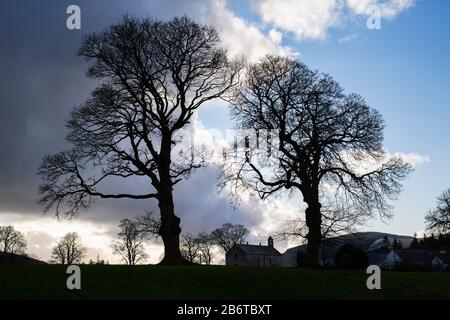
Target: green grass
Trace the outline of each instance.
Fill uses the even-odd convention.
[[[169,267],[165,266],[117,266],[81,265],[82,281],[82,289],[70,291],[66,287],[66,267],[54,265],[0,265],[0,299],[450,299],[450,273],[420,273],[382,272],[382,289],[369,291],[366,286],[367,275],[362,271],[309,270],[302,269],[207,266]]]

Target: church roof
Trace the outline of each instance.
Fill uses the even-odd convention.
[[[235,244],[235,248],[236,247],[240,249],[245,253],[249,255],[266,255],[277,256],[282,254],[272,246],[257,245],[239,244]]]

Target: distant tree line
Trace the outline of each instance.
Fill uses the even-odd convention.
[[[419,239],[415,233],[411,246],[411,249],[441,250],[450,250],[450,188],[441,193],[441,195],[437,197],[436,206],[435,208],[429,210],[425,217],[425,221],[427,229],[423,237]]]
[[[214,247],[225,253],[236,243],[242,243],[246,238],[250,231],[242,225],[238,224],[225,223],[221,227],[214,230],[210,233],[205,232],[201,232],[197,234],[187,233],[182,234],[180,244],[180,251],[183,258],[189,263],[205,264],[209,265],[213,261]],[[161,225],[159,219],[154,217],[152,212],[148,212],[143,216],[139,216],[134,219],[121,219],[119,226],[118,239],[113,241],[111,245],[114,254],[120,257],[123,262],[129,265],[133,265],[144,262],[148,259],[148,255],[145,250],[145,243],[149,240],[158,238],[160,234],[159,229]]]
[[[85,257],[88,250],[82,245],[80,236],[75,232],[70,232],[65,235],[52,249],[51,262],[61,264],[68,264],[68,265],[81,263]]]
[[[6,253],[20,255],[26,255],[27,245],[24,234],[17,230],[12,226],[0,226],[0,253]]]
[[[450,234],[434,234],[432,233],[428,235],[426,234],[421,238],[417,238],[415,235],[411,244],[410,249],[433,250],[433,251],[446,250],[450,250]]]
[[[119,231],[116,239],[111,242],[112,253],[117,256],[127,265],[134,265],[146,262],[149,256],[146,251],[145,245],[147,241],[156,239],[159,235],[160,221],[153,217],[152,213],[148,212],[143,216],[139,216],[134,219],[121,219],[119,226]],[[209,233],[203,232],[196,234],[186,233],[182,235],[180,250],[184,259],[190,263],[205,264],[211,264],[214,257],[214,247],[225,253],[235,244],[244,242],[249,232],[248,229],[239,224],[227,223]],[[75,232],[68,232],[51,248],[51,256],[50,263],[59,264],[82,264],[87,255],[87,248],[83,245],[80,235]],[[27,245],[24,234],[17,230],[12,226],[0,226],[0,254],[5,253],[19,255],[26,255]],[[90,259],[88,264],[109,264],[109,261],[102,260],[98,255],[96,260]]]

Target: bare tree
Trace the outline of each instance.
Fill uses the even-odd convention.
[[[26,250],[27,246],[26,241],[24,236],[20,231],[15,230],[13,226],[0,226],[0,251],[5,253],[9,253],[13,254],[22,255],[26,254]]]
[[[222,227],[218,228],[211,232],[211,235],[217,245],[222,249],[224,253],[228,252],[235,244],[244,242],[246,238],[250,231],[242,225],[239,224],[235,225],[230,223],[222,224]]]
[[[356,232],[359,227],[365,224],[365,214],[357,210],[361,208],[350,207],[347,205],[344,199],[338,199],[330,200],[328,196],[322,195],[328,199],[321,207],[322,221],[321,232],[322,240],[336,237],[340,235]],[[306,238],[308,233],[308,228],[306,224],[306,220],[302,217],[293,219],[286,220],[281,229],[275,234],[275,238],[281,240],[291,240],[298,241]]]
[[[119,224],[120,230],[118,234],[120,241],[114,241],[111,245],[114,254],[118,255],[124,260],[126,264],[130,265],[134,265],[144,261],[149,257],[145,252],[144,244],[147,238],[147,232],[140,228],[139,222],[126,219],[122,219]]]
[[[323,257],[329,256],[331,251],[338,246],[344,245],[347,241],[337,236],[345,234],[354,233],[358,230],[358,228],[365,224],[365,214],[358,211],[358,208],[348,207],[344,201],[329,201],[325,202],[322,200],[324,204],[321,208],[322,220],[322,236],[321,240],[328,240],[321,242],[319,254]],[[304,244],[308,234],[308,228],[303,217],[287,220],[282,226],[280,230],[275,234],[275,238],[281,240],[288,240]],[[355,237],[359,236],[355,233]]]
[[[193,234],[188,233],[182,236],[181,247],[181,253],[186,260],[191,263],[198,263],[200,258],[199,238],[193,235]]]
[[[52,249],[51,262],[53,263],[66,264],[66,258],[67,256],[65,244],[64,245],[63,241],[59,241]]]
[[[435,209],[429,211],[425,218],[426,223],[429,230],[435,230],[442,234],[450,233],[450,189],[446,189],[437,199],[437,204]]]
[[[154,217],[153,213],[152,211],[148,211],[142,216],[138,216],[135,221],[138,225],[138,228],[145,234],[148,239],[156,238],[160,236],[161,220],[160,218]]]
[[[213,254],[212,249],[214,245],[212,235],[202,232],[196,235],[188,233],[183,235],[181,243],[181,251],[184,258],[188,261],[192,263],[207,264],[207,265],[211,264],[213,258]]]
[[[161,219],[160,234],[164,243],[164,258],[162,264],[185,264],[179,249],[180,219],[175,213],[172,188],[195,169],[204,164],[201,158],[195,156],[195,150],[174,154],[174,147],[182,142],[182,131],[190,122],[192,116],[201,105],[208,101],[221,97],[238,83],[241,63],[228,61],[226,52],[220,48],[218,33],[214,28],[200,25],[185,17],[165,22],[147,19],[141,20],[125,17],[121,23],[112,26],[100,33],[86,37],[79,54],[91,62],[88,74],[92,78],[101,80],[101,85],[93,91],[89,100],[73,111],[68,126],[69,130],[68,141],[73,144],[74,148],[45,158],[38,172],[43,179],[40,188],[41,200],[45,212],[55,207],[57,215],[61,212],[73,216],[81,209],[89,207],[93,198],[116,199],[124,198],[135,199],[155,199],[158,203]],[[102,186],[113,180],[134,178],[145,178],[149,183],[149,188],[141,194],[121,193],[106,193]]]
[[[211,234],[204,233],[200,233],[198,236],[199,242],[198,240],[199,250],[199,263],[209,265],[211,264],[213,257],[213,251],[212,251],[214,244],[214,240]]]
[[[66,234],[52,249],[52,261],[56,263],[65,264],[72,264],[81,263],[86,255],[87,249],[82,245],[80,237],[77,232],[72,232]]]
[[[244,81],[234,97],[232,113],[238,128],[256,131],[256,142],[260,131],[268,132],[267,139],[272,139],[264,153],[272,153],[267,161],[255,161],[255,154],[261,154],[257,144],[245,142],[245,156],[239,156],[229,160],[222,181],[236,193],[246,189],[257,193],[261,199],[277,195],[285,188],[290,192],[299,191],[307,207],[305,211],[305,222],[308,229],[306,237],[308,241],[308,265],[315,267],[319,265],[319,248],[323,230],[320,191],[333,192],[346,201],[347,207],[353,207],[367,218],[377,214],[384,219],[391,216],[389,201],[395,199],[401,189],[400,181],[411,171],[411,166],[407,164],[399,157],[389,157],[382,145],[384,124],[380,113],[366,104],[361,96],[354,94],[345,95],[341,87],[328,75],[310,70],[303,64],[290,58],[271,56],[266,56],[257,63],[250,65]],[[273,129],[277,133],[272,135]]]

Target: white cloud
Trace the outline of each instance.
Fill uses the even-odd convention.
[[[353,41],[358,38],[358,34],[351,34],[346,36],[345,36],[338,39],[338,42],[341,44],[347,43]]]
[[[388,1],[370,0],[347,0],[347,4],[350,10],[359,15],[370,15],[370,8],[374,6],[378,7],[380,9],[381,17],[389,19],[393,19],[401,13],[409,8],[415,4],[415,0],[392,0]]]
[[[391,0],[387,1],[371,0],[264,0],[253,0],[252,5],[253,9],[261,18],[263,22],[287,32],[294,34],[298,40],[307,39],[325,39],[330,28],[339,26],[353,15],[358,15],[367,16],[371,15],[370,9],[374,6],[378,6],[382,18],[392,19],[415,4],[415,0]]]
[[[281,45],[282,33],[275,31],[270,32],[269,35],[264,34],[257,25],[247,21],[243,18],[239,17],[226,7],[226,0],[212,0],[210,7],[205,8],[200,16],[203,22],[215,25],[219,31],[224,45],[229,51],[231,55],[245,55],[249,60],[254,61],[267,54],[298,55],[296,51],[290,48]]]
[[[271,29],[269,33],[269,37],[273,42],[278,44],[281,43],[283,36],[282,32],[279,31],[275,29]]]
[[[253,0],[253,6],[256,12],[258,12],[264,22],[275,26],[286,31],[291,32],[299,39],[309,38],[316,39],[324,38],[326,32],[329,28],[338,24],[341,10],[341,5],[339,0],[323,0],[319,1],[315,0]]]
[[[353,169],[356,173],[361,174],[376,170],[382,165],[388,161],[393,158],[401,158],[405,162],[415,168],[425,163],[430,162],[430,158],[428,156],[415,153],[404,153],[398,152],[392,153],[385,149],[384,152],[384,156],[380,159],[376,160],[371,158],[359,161],[353,159],[355,158],[349,154],[343,153],[342,156],[346,161],[348,166]]]
[[[422,164],[427,163],[431,161],[428,155],[422,155],[415,153],[396,153],[393,155],[401,158],[406,162],[410,164],[411,166],[416,167]]]

